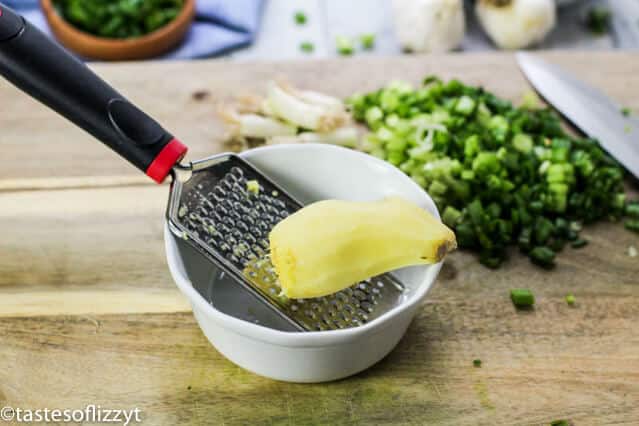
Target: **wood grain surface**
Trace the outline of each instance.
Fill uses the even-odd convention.
[[[629,245],[639,246],[639,237],[616,224],[602,223],[583,231],[591,243],[581,251],[566,249],[559,257],[557,269],[551,272],[534,268],[518,253],[498,272],[481,267],[470,253],[456,252],[446,264],[437,283],[399,346],[384,360],[364,373],[333,383],[313,385],[288,384],[261,378],[236,367],[212,348],[195,323],[187,303],[171,281],[163,254],[162,225],[168,187],[149,184],[138,172],[82,132],[1,81],[0,86],[0,394],[0,405],[27,408],[81,408],[90,403],[112,408],[141,408],[144,424],[307,425],[361,424],[526,425],[548,424],[558,418],[571,419],[575,425],[638,425],[639,419],[639,259],[626,255]],[[483,85],[502,96],[517,101],[527,87],[510,54],[483,54],[392,58],[365,58],[295,63],[233,63],[221,61],[95,65],[96,71],[191,146],[192,159],[224,150],[223,130],[214,117],[215,104],[242,93],[262,90],[267,79],[284,76],[294,83],[342,96],[375,88],[397,77],[415,82],[432,73]],[[552,53],[544,56],[570,69],[624,104],[639,112],[639,53]],[[511,287],[531,287],[538,299],[535,311],[517,312],[507,296]],[[566,306],[565,294],[576,294],[576,306]],[[475,357],[483,360],[482,368],[472,367]]]

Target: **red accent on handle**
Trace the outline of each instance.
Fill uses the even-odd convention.
[[[155,158],[146,171],[146,174],[158,183],[162,183],[174,165],[182,159],[187,152],[188,148],[176,139],[173,139],[165,146]]]

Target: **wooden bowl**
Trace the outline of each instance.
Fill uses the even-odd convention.
[[[143,59],[151,58],[166,52],[179,43],[185,36],[193,20],[195,13],[195,0],[185,0],[183,7],[179,15],[166,25],[144,36],[127,39],[106,38],[93,35],[79,29],[68,22],[57,12],[51,0],[41,0],[41,7],[51,29],[56,38],[67,48],[86,58],[111,61]]]

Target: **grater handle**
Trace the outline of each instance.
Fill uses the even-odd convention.
[[[90,70],[87,66],[15,12],[0,3],[0,74],[20,89],[54,110],[91,134],[159,183],[163,181],[176,163],[180,161],[187,151],[187,147],[177,140],[154,120],[127,100]]]

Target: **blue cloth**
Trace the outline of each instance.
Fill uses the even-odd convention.
[[[162,57],[166,59],[188,59],[209,57],[223,54],[231,50],[250,45],[258,31],[264,0],[197,0],[195,20],[181,45]],[[18,11],[36,26],[48,34],[50,33],[47,23],[38,6],[38,0],[0,0],[12,8]]]

